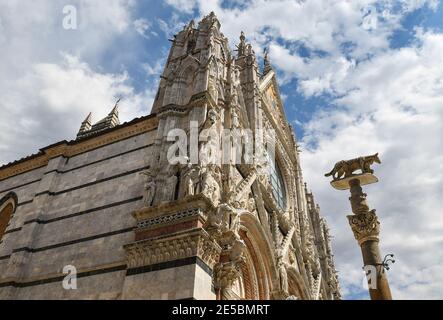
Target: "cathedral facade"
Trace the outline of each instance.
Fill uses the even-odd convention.
[[[259,68],[256,55],[242,33],[235,53],[230,50],[227,39],[220,31],[220,23],[212,12],[197,24],[190,23],[174,37],[150,115],[120,125],[117,104],[105,119],[93,124],[91,114],[83,122],[75,140],[59,142],[42,149],[36,154],[0,167],[0,299],[211,299],[341,299],[327,225],[303,180],[297,144],[293,131],[285,116],[275,74],[266,55],[263,68]]]

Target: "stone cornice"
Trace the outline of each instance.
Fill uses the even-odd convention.
[[[132,213],[137,222],[154,219],[161,216],[165,216],[169,214],[175,214],[173,213],[188,211],[194,209],[199,209],[205,212],[207,212],[215,209],[212,204],[210,200],[200,193],[196,195],[190,196],[178,200],[173,202],[164,203],[157,206],[152,207],[148,207],[142,208],[137,210]]]
[[[156,129],[158,124],[158,119],[153,115],[135,119],[132,121],[102,132],[98,135],[93,136],[78,140],[69,141],[62,141],[41,149],[39,153],[5,165],[0,168],[0,181],[47,165],[51,158],[62,156],[68,158],[118,141]]]

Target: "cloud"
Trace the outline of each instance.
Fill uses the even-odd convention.
[[[3,120],[0,126],[0,163],[5,163],[36,152],[40,148],[60,140],[74,138],[80,124],[89,111],[93,111],[96,121],[108,113],[119,96],[123,98],[120,107],[121,120],[129,120],[136,116],[149,113],[155,89],[149,85],[135,91],[133,85],[133,80],[123,66],[119,71],[109,72],[103,67],[104,57],[107,64],[112,64],[111,53],[118,49],[117,41],[123,37],[131,39],[132,22],[131,11],[135,5],[133,0],[63,1],[56,3],[48,0],[35,3],[28,1],[6,1],[0,3],[0,41],[2,45],[2,59],[0,59],[0,108]],[[77,10],[78,30],[64,30],[63,25],[63,7],[68,4],[73,5]]]
[[[26,150],[36,152],[38,146],[42,147],[59,140],[75,138],[76,133],[82,120],[91,111],[93,112],[94,120],[98,121],[109,113],[118,97],[123,97],[120,107],[121,120],[126,121],[147,113],[152,103],[155,92],[149,89],[144,92],[136,93],[130,84],[127,73],[118,74],[96,73],[88,65],[72,55],[64,54],[62,63],[38,63],[33,65],[32,69],[24,77],[17,79],[9,88],[2,87],[5,91],[0,94],[4,97],[0,103],[1,111],[6,115],[0,126],[0,130],[8,134],[0,136],[0,153],[2,162],[17,158],[17,154]]]
[[[148,38],[147,31],[149,30],[150,26],[150,24],[147,19],[142,18],[140,19],[136,19],[133,24],[136,31],[142,36]]]
[[[170,38],[177,33],[181,28],[189,23],[189,21],[183,20],[181,18],[178,14],[174,12],[171,16],[168,21],[166,21],[160,18],[157,19],[157,23],[159,27],[160,30],[163,31],[166,37]]]
[[[166,3],[178,9],[182,12],[187,13],[192,13],[197,4],[197,1],[195,0],[166,0]]]

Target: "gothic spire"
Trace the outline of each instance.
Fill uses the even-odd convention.
[[[118,109],[119,105],[118,105],[121,100],[121,98],[119,98],[116,102],[113,108],[106,118],[106,122],[108,123],[109,127],[113,127],[120,124],[119,117],[119,113]]]
[[[84,133],[84,132],[89,131],[92,127],[92,113],[91,111],[82,123],[78,133],[77,136],[78,137]]]
[[[246,45],[245,36],[243,31],[241,31],[240,39],[240,43],[237,46],[238,51],[238,55],[239,57],[244,55],[245,53]]]
[[[81,138],[92,135],[101,131],[112,128],[120,124],[119,118],[118,105],[121,100],[122,99],[118,99],[110,113],[104,118],[96,123],[92,125],[92,114],[90,113],[87,117],[82,123],[81,127],[77,135],[77,138]]]
[[[272,70],[272,65],[271,67],[270,60],[268,50],[265,49],[264,56],[264,64],[263,75],[266,75],[268,72]]]

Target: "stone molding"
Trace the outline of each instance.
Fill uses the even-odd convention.
[[[198,228],[191,231],[186,231],[185,233],[169,235],[166,237],[162,237],[140,241],[130,244],[124,246],[126,253],[128,268],[134,268],[187,258],[192,257],[198,257],[212,269],[215,263],[218,262],[221,250],[220,246],[213,240],[203,228]]]
[[[208,212],[215,209],[209,199],[201,193],[196,195],[192,195],[172,202],[164,203],[155,206],[142,208],[137,210],[132,213],[133,217],[136,219],[138,227],[143,228],[160,225],[166,223],[172,222],[187,217],[193,216],[192,212],[198,211],[205,219]]]

